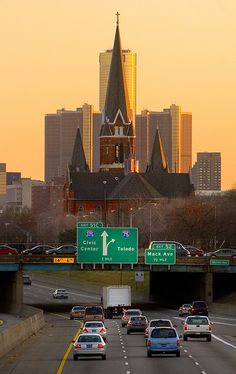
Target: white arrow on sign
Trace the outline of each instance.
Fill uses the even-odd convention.
[[[102,231],[104,232],[101,234],[103,241],[103,256],[107,256],[107,250],[110,243],[114,243],[115,241],[115,239],[111,239],[107,244],[106,242],[106,238],[107,240],[108,235],[106,231]]]

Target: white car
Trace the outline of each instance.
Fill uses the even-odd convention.
[[[145,328],[144,338],[147,339],[148,339],[148,337],[151,333],[154,328],[161,327],[168,327],[173,328],[173,326],[172,322],[168,319],[159,319],[161,318],[157,319],[150,320],[148,325],[146,329]]]
[[[64,289],[56,289],[53,293],[53,298],[58,299],[68,299],[68,292]]]
[[[183,341],[187,341],[188,337],[195,338],[201,337],[199,338],[205,337],[210,343],[211,339],[212,327],[213,323],[211,322],[207,316],[196,316],[192,315],[194,316],[188,316],[184,322],[183,323]]]
[[[89,322],[85,322],[84,326],[81,332],[81,334],[94,333],[101,335],[104,341],[106,341],[107,331],[105,326],[103,322],[101,321],[87,321]]]

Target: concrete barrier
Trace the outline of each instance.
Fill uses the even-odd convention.
[[[29,316],[25,319],[16,324],[11,326],[3,331],[0,330],[0,357],[1,357],[31,336],[38,331],[43,327],[45,323],[43,313],[43,311],[35,308],[31,308],[24,307],[25,311]]]

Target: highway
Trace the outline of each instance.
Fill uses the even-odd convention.
[[[174,356],[164,355],[147,358],[144,337],[141,333],[126,334],[126,329],[121,327],[120,319],[107,320],[106,325],[108,329],[107,352],[107,360],[103,361],[99,358],[84,358],[74,362],[71,349],[71,342],[80,329],[81,324],[78,320],[73,321],[69,320],[69,311],[72,305],[83,303],[95,303],[100,301],[100,295],[88,289],[79,286],[75,288],[74,284],[69,288],[69,280],[66,287],[69,293],[69,300],[53,300],[52,295],[55,285],[48,282],[37,280],[30,286],[24,287],[24,296],[25,302],[35,306],[40,306],[44,308],[46,325],[40,332],[12,351],[0,360],[0,372],[6,374],[38,374],[81,373],[144,374],[186,373],[197,374],[235,374],[236,370],[236,318],[222,315],[210,315],[210,319],[214,323],[212,342],[207,342],[203,339],[190,339],[186,342],[181,342],[182,347],[180,359]],[[164,309],[143,311],[149,319],[159,317],[172,319],[173,324],[177,325],[177,330],[181,333],[182,323],[183,318],[179,317],[177,311]]]

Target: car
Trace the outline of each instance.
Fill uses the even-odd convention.
[[[25,275],[24,273],[23,278],[23,285],[31,285],[32,284],[31,277],[29,275]]]
[[[147,327],[148,323],[148,321],[146,317],[142,315],[138,316],[130,316],[130,317],[127,324],[127,335],[128,335],[132,332],[144,332]]]
[[[0,255],[17,255],[18,253],[17,249],[13,248],[8,245],[0,245]]]
[[[185,248],[189,251],[191,256],[199,257],[200,256],[204,256],[204,252],[203,250],[193,246],[188,245],[184,245]]]
[[[180,338],[183,336],[178,336],[178,334],[175,328],[169,327],[160,327],[158,328],[154,328],[151,332],[148,338],[147,345],[147,357],[151,357],[154,354],[174,354],[178,357],[180,357]]]
[[[85,308],[84,317],[84,322],[91,321],[100,321],[104,322],[105,319],[104,315],[104,311],[102,306],[98,305],[99,306],[88,306]]]
[[[232,248],[220,248],[222,249],[218,249],[218,250],[206,253],[205,256],[210,257],[229,257],[236,258],[236,249]]]
[[[176,256],[186,256],[190,257],[191,255],[189,251],[180,243],[175,241],[151,241],[149,245],[149,249],[153,248],[153,245],[158,244],[175,244],[176,246]]]
[[[205,301],[193,301],[191,305],[190,312],[191,315],[199,315],[208,316],[208,307]]]
[[[154,328],[161,327],[173,327],[172,322],[168,319],[152,319],[154,320],[150,320],[148,325],[146,329],[145,330],[144,338],[147,339],[148,339],[148,336]]]
[[[64,289],[56,289],[53,293],[53,298],[58,299],[68,299],[68,292]]]
[[[75,255],[77,252],[77,247],[74,245],[63,245],[57,248],[53,248],[46,251],[46,254],[51,255],[65,254],[66,255]]]
[[[127,325],[128,321],[131,316],[141,316],[142,314],[141,310],[139,309],[127,309],[123,314],[121,320],[122,327],[125,327]]]
[[[102,321],[88,321],[90,322],[85,322],[85,323],[81,332],[83,334],[92,333],[96,333],[101,335],[104,340],[105,341],[106,341],[107,333],[106,327]]]
[[[75,306],[71,309],[70,314],[70,319],[72,320],[76,318],[84,318],[85,308],[85,306]]]
[[[80,334],[74,343],[73,348],[73,359],[77,361],[80,356],[101,356],[103,360],[106,360],[106,344],[100,334],[89,333],[87,334]]]
[[[178,313],[179,311],[179,316],[183,316],[188,315],[191,313],[191,304],[189,303],[187,304],[182,304],[179,308]]]
[[[47,250],[53,249],[55,247],[48,245],[44,244],[42,245],[38,245],[28,249],[23,250],[21,253],[24,255],[34,255],[45,254]]]
[[[183,337],[184,341],[187,341],[188,337],[197,338],[201,337],[200,338],[204,337],[208,340],[206,341],[211,341],[212,325],[214,324],[212,324],[207,316],[201,316],[196,315],[192,316],[188,316],[184,322],[183,323]]]

